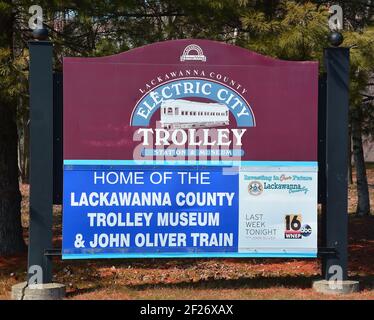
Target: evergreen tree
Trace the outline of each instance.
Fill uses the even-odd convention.
[[[109,0],[66,0],[43,0],[37,2],[43,9],[44,21],[54,45],[55,69],[61,70],[63,56],[98,56],[114,54],[146,44],[164,40],[188,38],[204,38],[232,43],[266,55],[289,60],[319,60],[322,69],[323,48],[328,46],[327,37],[329,32],[327,23],[328,13],[327,6],[332,1],[318,0],[312,1],[248,0]],[[30,17],[28,10],[33,1],[19,0],[0,0],[0,110],[0,254],[7,254],[23,250],[22,230],[20,220],[20,195],[18,185],[19,170],[23,181],[27,182],[28,144],[28,85],[27,81],[28,59],[27,41],[31,39],[27,24]],[[343,7],[345,20],[345,45],[351,46],[351,122],[359,199],[357,211],[360,215],[368,214],[370,210],[366,173],[362,149],[362,134],[371,137],[374,131],[373,54],[373,18],[374,6],[370,0],[350,1],[339,1]],[[17,143],[19,139],[19,160],[17,163]]]
[[[18,73],[14,63],[13,48],[13,26],[15,18],[12,6],[12,1],[0,1],[0,34],[0,255],[7,255],[23,251],[25,247],[22,235],[22,229],[20,215],[20,208],[21,198],[18,181],[17,144],[17,136],[16,115],[15,98],[19,89],[16,85],[16,77]]]

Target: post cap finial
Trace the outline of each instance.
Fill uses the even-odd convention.
[[[32,33],[33,37],[35,40],[44,41],[48,39],[48,30],[44,27],[42,28],[38,28],[34,29]]]
[[[331,45],[335,47],[337,47],[341,45],[343,43],[344,39],[343,35],[340,32],[334,31],[329,34],[328,39]]]

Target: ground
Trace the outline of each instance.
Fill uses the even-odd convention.
[[[349,189],[349,276],[360,281],[362,290],[358,293],[340,296],[325,295],[314,292],[311,288],[312,281],[320,278],[320,259],[150,259],[142,259],[66,261],[62,262],[57,256],[54,260],[54,281],[67,285],[67,299],[334,299],[374,299],[374,216],[364,217],[357,217],[354,213],[357,197],[354,184]],[[9,299],[11,286],[26,279],[27,254],[11,257],[0,257],[0,299]],[[27,241],[28,211],[28,185],[21,185],[23,198],[22,209],[22,221]],[[54,242],[55,247],[61,247],[61,208],[55,205]],[[374,204],[374,168],[370,168],[368,172],[369,176],[371,203]]]

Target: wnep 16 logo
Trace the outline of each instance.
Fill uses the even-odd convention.
[[[290,214],[292,215],[286,215],[285,218],[285,239],[302,239],[303,237],[307,237],[311,235],[312,231],[312,228],[308,225],[306,224],[302,225],[302,215],[294,215]]]

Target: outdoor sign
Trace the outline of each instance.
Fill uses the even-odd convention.
[[[63,66],[64,82],[64,129],[63,259],[98,258],[165,257],[317,257],[317,129],[318,63],[283,61],[263,56],[235,46],[206,40],[177,40],[157,43],[112,56],[96,58],[64,58]]]

